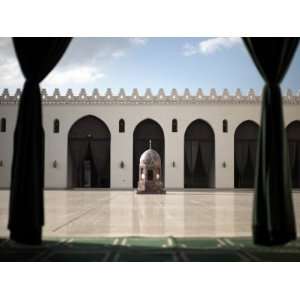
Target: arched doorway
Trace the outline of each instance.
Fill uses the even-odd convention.
[[[149,139],[152,143],[152,149],[158,152],[161,158],[161,164],[162,168],[161,172],[163,184],[164,182],[164,134],[162,129],[160,125],[155,121],[151,119],[145,119],[137,125],[134,131],[133,136],[133,187],[136,189],[139,176],[139,161],[141,154],[149,148]]]
[[[199,119],[192,122],[188,127],[185,132],[184,143],[184,188],[213,188],[215,184],[215,169],[214,165],[215,159],[215,139],[213,130],[210,125],[206,122]]]
[[[295,188],[300,188],[300,121],[294,121],[288,125],[287,130],[287,134],[289,149],[290,166],[292,181],[292,187]]]
[[[93,116],[89,115],[80,119],[74,123],[69,132],[68,139],[68,186],[71,188],[81,188],[85,187],[90,188],[90,187],[97,188],[106,188],[110,187],[110,145],[111,137],[109,129],[103,121]]]
[[[237,128],[235,132],[234,143],[234,160],[235,164],[234,171],[234,176],[235,188],[254,188],[255,172],[256,162],[257,142],[259,126],[254,121],[248,120],[240,124]]]

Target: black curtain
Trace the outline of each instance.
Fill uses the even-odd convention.
[[[299,162],[300,140],[300,121],[295,121],[288,125],[286,132],[287,132],[287,134],[289,149],[290,167],[292,174],[292,187],[295,188],[299,188],[300,186],[300,166]]]
[[[253,188],[254,186],[255,168],[255,164],[253,165],[251,157],[250,148],[250,142],[248,145],[248,149],[246,163],[244,173],[242,177],[240,179],[240,187],[243,188]]]
[[[213,166],[214,160],[214,145],[213,141],[203,140],[200,139],[196,140],[191,140],[185,139],[184,151],[185,157],[184,180],[184,184],[185,188],[208,188],[213,187],[214,181],[214,170]]]
[[[110,187],[110,140],[103,140],[97,139],[99,140],[92,140],[91,143],[91,150],[93,159],[95,163],[95,166],[97,174],[97,182],[96,187],[101,187],[106,188]]]
[[[255,184],[255,195],[253,213],[253,233],[254,243],[262,245],[272,245],[283,244],[296,239],[296,231],[295,220],[291,190],[291,177],[288,160],[288,149],[283,117],[280,84],[286,73],[298,45],[298,38],[244,38],[245,44],[258,70],[265,81],[262,98],[261,126],[259,130],[258,142],[257,165]]]
[[[202,150],[203,152],[203,150],[201,146],[200,147],[201,143],[200,141],[199,145],[196,159],[195,168],[193,172],[192,179],[194,189],[195,188],[207,188],[209,183],[209,177],[205,170],[203,156]]]
[[[299,173],[300,167],[299,152],[300,148],[300,144],[299,142],[295,144],[294,162],[291,166],[292,174],[292,182],[293,186],[291,187],[299,189],[300,187],[300,171]]]
[[[43,199],[44,177],[44,132],[42,124],[42,118],[41,97],[39,84],[51,71],[62,57],[72,38],[14,38],[13,41],[18,60],[26,80],[24,85],[19,108],[17,122],[14,135],[14,147],[12,167],[9,218],[8,227],[10,231],[10,238],[17,242],[29,244],[40,244],[42,236],[42,227],[44,223],[44,210]]]
[[[235,141],[235,154],[234,152],[235,160],[235,188],[253,188],[254,186],[255,169],[256,161],[256,154],[257,142],[254,140],[243,139],[239,139]]]
[[[69,142],[69,146],[72,163],[72,187],[83,187],[83,162],[87,152],[88,148],[88,143],[89,143],[88,139],[70,139]]]
[[[211,184],[212,171],[213,168],[212,168],[214,153],[214,144],[210,141],[204,141],[199,144],[200,148],[202,157],[202,161],[205,172],[207,175],[209,183],[209,187],[213,186]]]
[[[242,179],[245,173],[247,162],[249,148],[248,143],[247,141],[240,140],[235,142],[235,162],[237,173],[236,179],[237,179],[235,183],[237,185],[235,186],[239,188],[243,187],[242,184]]]

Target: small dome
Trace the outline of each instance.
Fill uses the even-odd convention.
[[[148,149],[141,155],[140,160],[140,165],[155,166],[161,167],[161,159],[159,155],[156,151],[152,149]]]

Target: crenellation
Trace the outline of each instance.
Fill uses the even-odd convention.
[[[148,99],[153,98],[153,96],[152,92],[150,88],[147,88],[145,92],[145,98]]]
[[[111,99],[113,96],[113,94],[111,88],[107,88],[105,95],[106,100],[107,99]]]
[[[241,99],[243,96],[241,91],[240,88],[237,88],[236,93],[235,91],[235,96],[237,99]]]
[[[226,88],[223,90],[223,96],[222,94],[223,99],[226,99],[227,100],[230,96],[229,90]]]
[[[60,101],[58,100],[62,97],[61,96],[60,92],[58,88],[55,88],[53,93],[53,97],[55,101]]]
[[[255,90],[254,89],[250,89],[248,93],[248,98],[252,100],[254,100],[256,97]]]
[[[141,98],[140,97],[139,93],[137,88],[134,88],[132,92],[132,95],[131,95],[134,100]]]
[[[83,88],[82,88],[79,93],[79,98],[82,99],[86,99],[87,97],[87,93],[85,89]]]
[[[89,93],[83,87],[76,95],[71,88],[64,93],[63,93],[57,88],[49,95],[46,89],[41,89],[42,100],[44,104],[117,104],[161,104],[221,104],[256,104],[261,102],[261,96],[256,94],[254,89],[250,89],[248,93],[242,94],[241,89],[238,88],[234,94],[230,94],[229,90],[226,88],[219,94],[217,93],[215,88],[212,88],[206,96],[201,89],[198,89],[195,94],[192,94],[188,88],[184,89],[183,93],[179,93],[174,87],[167,95],[161,87],[156,94],[153,94],[150,88],[146,89],[144,95],[140,94],[138,89],[134,88],[130,94],[126,94],[125,89],[121,88],[118,93],[114,95],[111,88],[108,88],[102,96],[97,88]],[[13,104],[19,101],[21,96],[21,89],[17,89],[14,93],[10,93],[6,87],[0,95],[0,104]],[[300,91],[296,91],[295,95],[291,89],[287,89],[283,96],[283,102],[286,104],[300,104]]]
[[[177,89],[173,88],[171,91],[171,93],[169,97],[169,100],[174,101],[176,101],[178,98],[178,94]]]
[[[158,92],[157,98],[162,99],[164,99],[166,96],[164,90],[165,89],[160,88]]]
[[[217,97],[217,93],[215,88],[211,88],[210,91],[210,97],[215,98]]]
[[[17,88],[19,89],[16,89],[15,96],[14,94],[15,99],[19,100],[21,96],[22,92],[21,89]]]
[[[8,99],[10,96],[9,91],[6,87],[3,91],[2,96],[4,99]]]
[[[126,94],[124,88],[121,88],[119,92],[118,97],[123,100],[124,99],[126,99]]]
[[[191,98],[191,94],[189,89],[187,88],[185,88],[183,95],[184,99],[187,100]]]
[[[290,100],[293,100],[293,93],[291,89],[287,89],[286,97]]]
[[[74,96],[72,89],[68,89],[66,93],[66,96],[67,100],[71,100],[75,97]]]
[[[197,91],[196,96],[198,99],[202,99],[204,95],[202,90],[200,87]]]

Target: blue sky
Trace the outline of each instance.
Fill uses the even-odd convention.
[[[190,88],[191,92],[195,92],[200,87],[207,94],[212,87],[220,92],[227,87],[232,94],[238,87],[245,93],[252,87],[260,94],[263,83],[244,46],[239,38],[186,38],[74,38],[63,58],[52,73],[42,82],[42,87],[52,90],[57,87],[63,90],[71,87],[76,91],[84,87],[89,91],[97,87],[102,95],[107,88],[112,88],[114,92],[118,92],[120,88],[124,88],[130,94],[133,88],[138,88],[142,94],[146,88],[151,88],[155,94],[162,87],[167,92],[174,88],[181,92],[186,88]],[[18,66],[10,39],[6,38],[0,38],[0,87],[12,90],[22,85],[23,79]],[[298,50],[288,73],[282,85],[283,89],[290,88],[296,93],[300,88],[300,51]]]

